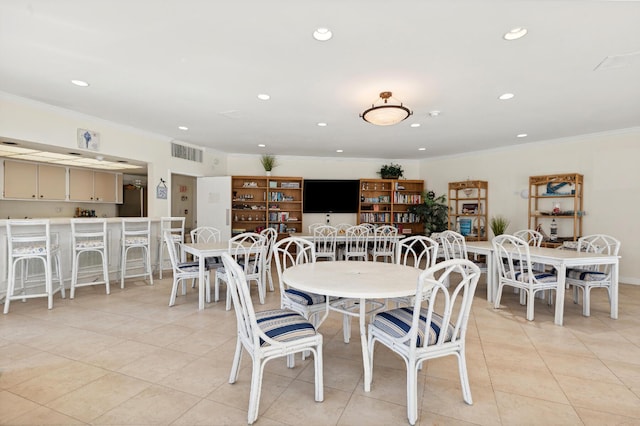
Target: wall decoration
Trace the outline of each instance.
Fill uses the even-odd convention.
[[[85,129],[77,128],[77,139],[78,147],[89,150],[99,151],[100,147],[100,134],[97,132]]]
[[[159,199],[167,199],[168,197],[168,189],[165,182],[161,177],[160,179],[160,183],[157,185],[156,190],[156,197]]]

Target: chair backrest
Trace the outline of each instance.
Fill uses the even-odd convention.
[[[307,263],[315,263],[315,248],[314,243],[306,239],[295,237],[287,237],[277,242],[274,246],[274,254],[280,286],[281,297],[285,294],[286,286],[282,279],[282,275],[287,268],[295,265]]]
[[[523,240],[527,242],[531,246],[540,247],[543,240],[543,235],[539,232],[535,230],[529,229],[525,229],[514,232],[512,235]]]
[[[100,249],[106,247],[107,241],[107,223],[106,219],[93,219],[75,218],[70,220],[72,235],[72,244],[75,249],[81,249],[85,248]]]
[[[578,240],[577,251],[597,253],[617,256],[619,252],[621,244],[620,241],[613,237],[603,234],[595,234],[582,237]],[[611,265],[594,265],[580,268],[584,269],[609,273],[611,269]]]
[[[221,235],[220,230],[214,227],[204,226],[193,229],[190,233],[192,243],[212,243],[221,241]]]
[[[265,239],[265,246],[264,263],[269,269],[270,267],[273,255],[273,247],[277,239],[278,235],[277,231],[273,228],[268,227],[262,230],[260,233]]]
[[[342,223],[340,223],[336,225],[335,226],[338,232],[338,234],[345,234],[347,229],[353,226],[352,224]]]
[[[461,234],[451,230],[447,230],[439,233],[440,245],[443,251],[445,260],[456,259],[468,259],[465,237]]]
[[[496,262],[500,277],[508,280],[512,280],[533,284],[537,283],[533,266],[530,257],[529,244],[524,240],[508,234],[503,234],[493,238],[492,243],[494,250]]]
[[[237,319],[237,328],[238,338],[247,345],[256,348],[260,347],[260,339],[267,341],[271,340],[261,332],[258,326],[255,313],[252,302],[246,275],[244,273],[243,269],[232,256],[227,253],[222,253],[222,259],[227,277],[227,284],[233,303]]]
[[[244,274],[247,278],[254,279],[259,278],[263,267],[263,258],[265,254],[265,237],[255,232],[247,232],[235,236],[229,240],[229,252],[236,262],[242,265]]]
[[[161,236],[164,237],[165,232],[169,231],[172,234],[174,241],[184,242],[184,237],[185,217],[161,217]]]
[[[348,261],[350,257],[357,257],[355,258],[363,257],[366,262],[368,255],[367,251],[370,232],[367,226],[361,225],[357,225],[355,226],[350,226],[346,231],[345,257]]]
[[[123,237],[145,237],[149,238],[150,234],[151,224],[150,220],[147,218],[122,218],[122,229]]]
[[[326,224],[320,223],[313,223],[308,226],[308,231],[310,235],[312,235],[314,234],[314,230],[315,228],[320,226],[324,226]]]
[[[396,263],[417,268],[424,269],[430,268],[436,264],[438,248],[439,246],[438,242],[428,237],[421,235],[415,235],[401,240],[398,244],[396,255]]]
[[[50,253],[55,243],[51,240],[50,223],[49,219],[38,220],[29,219],[25,220],[8,220],[6,223],[8,248],[9,256],[33,255],[42,256]]]
[[[407,335],[408,343],[411,349],[436,350],[447,345],[456,345],[460,342],[464,343],[470,311],[481,270],[471,261],[464,259],[452,259],[438,263],[422,272],[419,277],[417,287],[411,327]],[[445,283],[449,280],[450,275],[452,283],[459,279],[453,290],[448,289]],[[426,314],[422,309],[426,303]]]
[[[395,250],[397,234],[397,228],[389,225],[383,225],[375,228],[373,236],[374,240],[374,253],[379,254],[394,254]]]
[[[324,254],[332,255],[335,259],[336,247],[336,239],[338,231],[335,227],[328,225],[322,225],[315,227],[313,232],[315,249],[316,255]]]
[[[170,260],[174,274],[180,273],[178,266],[178,258],[176,250],[175,241],[174,241],[170,231],[166,231],[163,235],[164,240],[166,244],[169,255]]]
[[[370,233],[370,234],[374,234],[376,230],[376,226],[374,224],[368,223],[362,223],[361,226],[364,226],[368,228]]]

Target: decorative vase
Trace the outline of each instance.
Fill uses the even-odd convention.
[[[271,176],[271,171],[266,171],[266,175],[267,177]]]

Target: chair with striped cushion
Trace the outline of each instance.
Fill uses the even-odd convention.
[[[574,303],[579,303],[579,291],[583,291],[583,316],[590,316],[590,293],[592,288],[606,288],[609,301],[611,304],[612,277],[611,272],[612,265],[594,265],[577,268],[572,268],[567,270],[566,283],[573,287],[573,293]],[[617,256],[621,245],[620,241],[610,236],[602,234],[593,234],[595,235],[585,236],[578,240],[577,251],[600,253]]]
[[[346,238],[344,257],[347,261],[353,259],[367,261],[368,259],[368,245],[370,234],[369,228],[364,225],[357,225],[349,227],[345,232]]]
[[[374,230],[371,234],[373,241],[370,251],[373,261],[377,261],[378,257],[385,261],[394,262],[396,257],[396,250],[397,228],[389,225],[384,225],[376,228]]]
[[[288,237],[277,242],[274,246],[274,256],[279,280],[281,299],[281,309],[286,308],[297,312],[317,326],[319,323],[319,318],[320,314],[326,311],[326,296],[306,292],[289,287],[282,281],[282,275],[286,269],[295,265],[315,262],[315,250],[314,243],[306,239],[295,237]]]
[[[314,228],[313,235],[313,239],[315,247],[315,259],[325,259],[335,261],[336,257],[337,244],[336,240],[338,231],[335,227],[328,225],[319,225]]]
[[[453,355],[457,357],[463,399],[468,404],[472,405],[472,397],[468,377],[465,355],[465,338],[470,311],[480,274],[479,268],[470,261],[463,259],[453,259],[438,263],[421,273],[419,277],[413,306],[393,309],[376,314],[369,326],[369,362],[373,372],[374,345],[378,341],[403,358],[407,369],[407,413],[410,425],[414,425],[418,417],[418,370],[423,362],[430,359]],[[443,282],[451,276],[451,283],[458,282],[450,292]]]
[[[221,234],[220,230],[214,227],[206,226],[202,226],[191,230],[190,235],[192,243],[216,243],[221,241]],[[208,271],[222,267],[222,262],[219,256],[213,256],[205,258],[205,266]]]
[[[264,229],[259,233],[265,238],[265,252],[263,258],[263,267],[262,271],[263,275],[263,281],[269,283],[269,291],[274,292],[274,287],[271,266],[272,261],[273,257],[273,248],[276,241],[277,241],[278,235],[277,231],[273,228],[269,227]]]
[[[184,296],[186,292],[185,280],[191,279],[194,280],[199,278],[199,262],[179,262],[175,242],[170,232],[171,231],[166,231],[164,236],[173,272],[173,281],[169,304],[169,306],[173,306],[175,302],[179,283],[182,282],[182,295]],[[210,289],[209,278],[209,274],[205,273],[205,286],[208,294]],[[204,285],[200,283],[199,285]]]
[[[497,310],[500,306],[500,302],[503,288],[506,284],[520,290],[520,304],[526,303],[522,297],[526,298],[527,310],[526,318],[531,322],[534,318],[535,293],[547,290],[556,290],[558,283],[557,276],[553,273],[535,271],[530,257],[529,245],[526,241],[511,235],[502,234],[492,240],[499,276],[499,283],[494,305]],[[551,301],[551,292],[549,298]]]
[[[253,425],[258,416],[262,380],[265,364],[272,359],[287,356],[287,367],[295,368],[294,354],[308,352],[313,353],[315,372],[315,401],[322,402],[324,398],[323,387],[322,335],[318,333],[312,324],[299,314],[287,309],[276,309],[259,312],[254,311],[248,285],[242,267],[227,253],[223,253],[222,258],[227,277],[227,285],[232,298],[237,320],[237,344],[229,380],[231,384],[237,382],[244,348],[252,359],[252,370],[248,412],[248,423]]]
[[[430,268],[436,264],[439,245],[437,241],[423,235],[416,235],[404,239],[399,242],[397,247],[395,263],[422,269]],[[401,304],[414,305],[414,296],[402,297],[392,299],[398,307]]]

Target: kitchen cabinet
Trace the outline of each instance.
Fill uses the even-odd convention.
[[[113,173],[96,171],[89,169],[69,168],[69,201],[113,203],[117,202],[117,192],[116,188],[117,182],[117,174]]]
[[[24,162],[19,161],[5,160],[4,165],[4,198],[43,200],[66,200],[66,168],[62,166]]]

